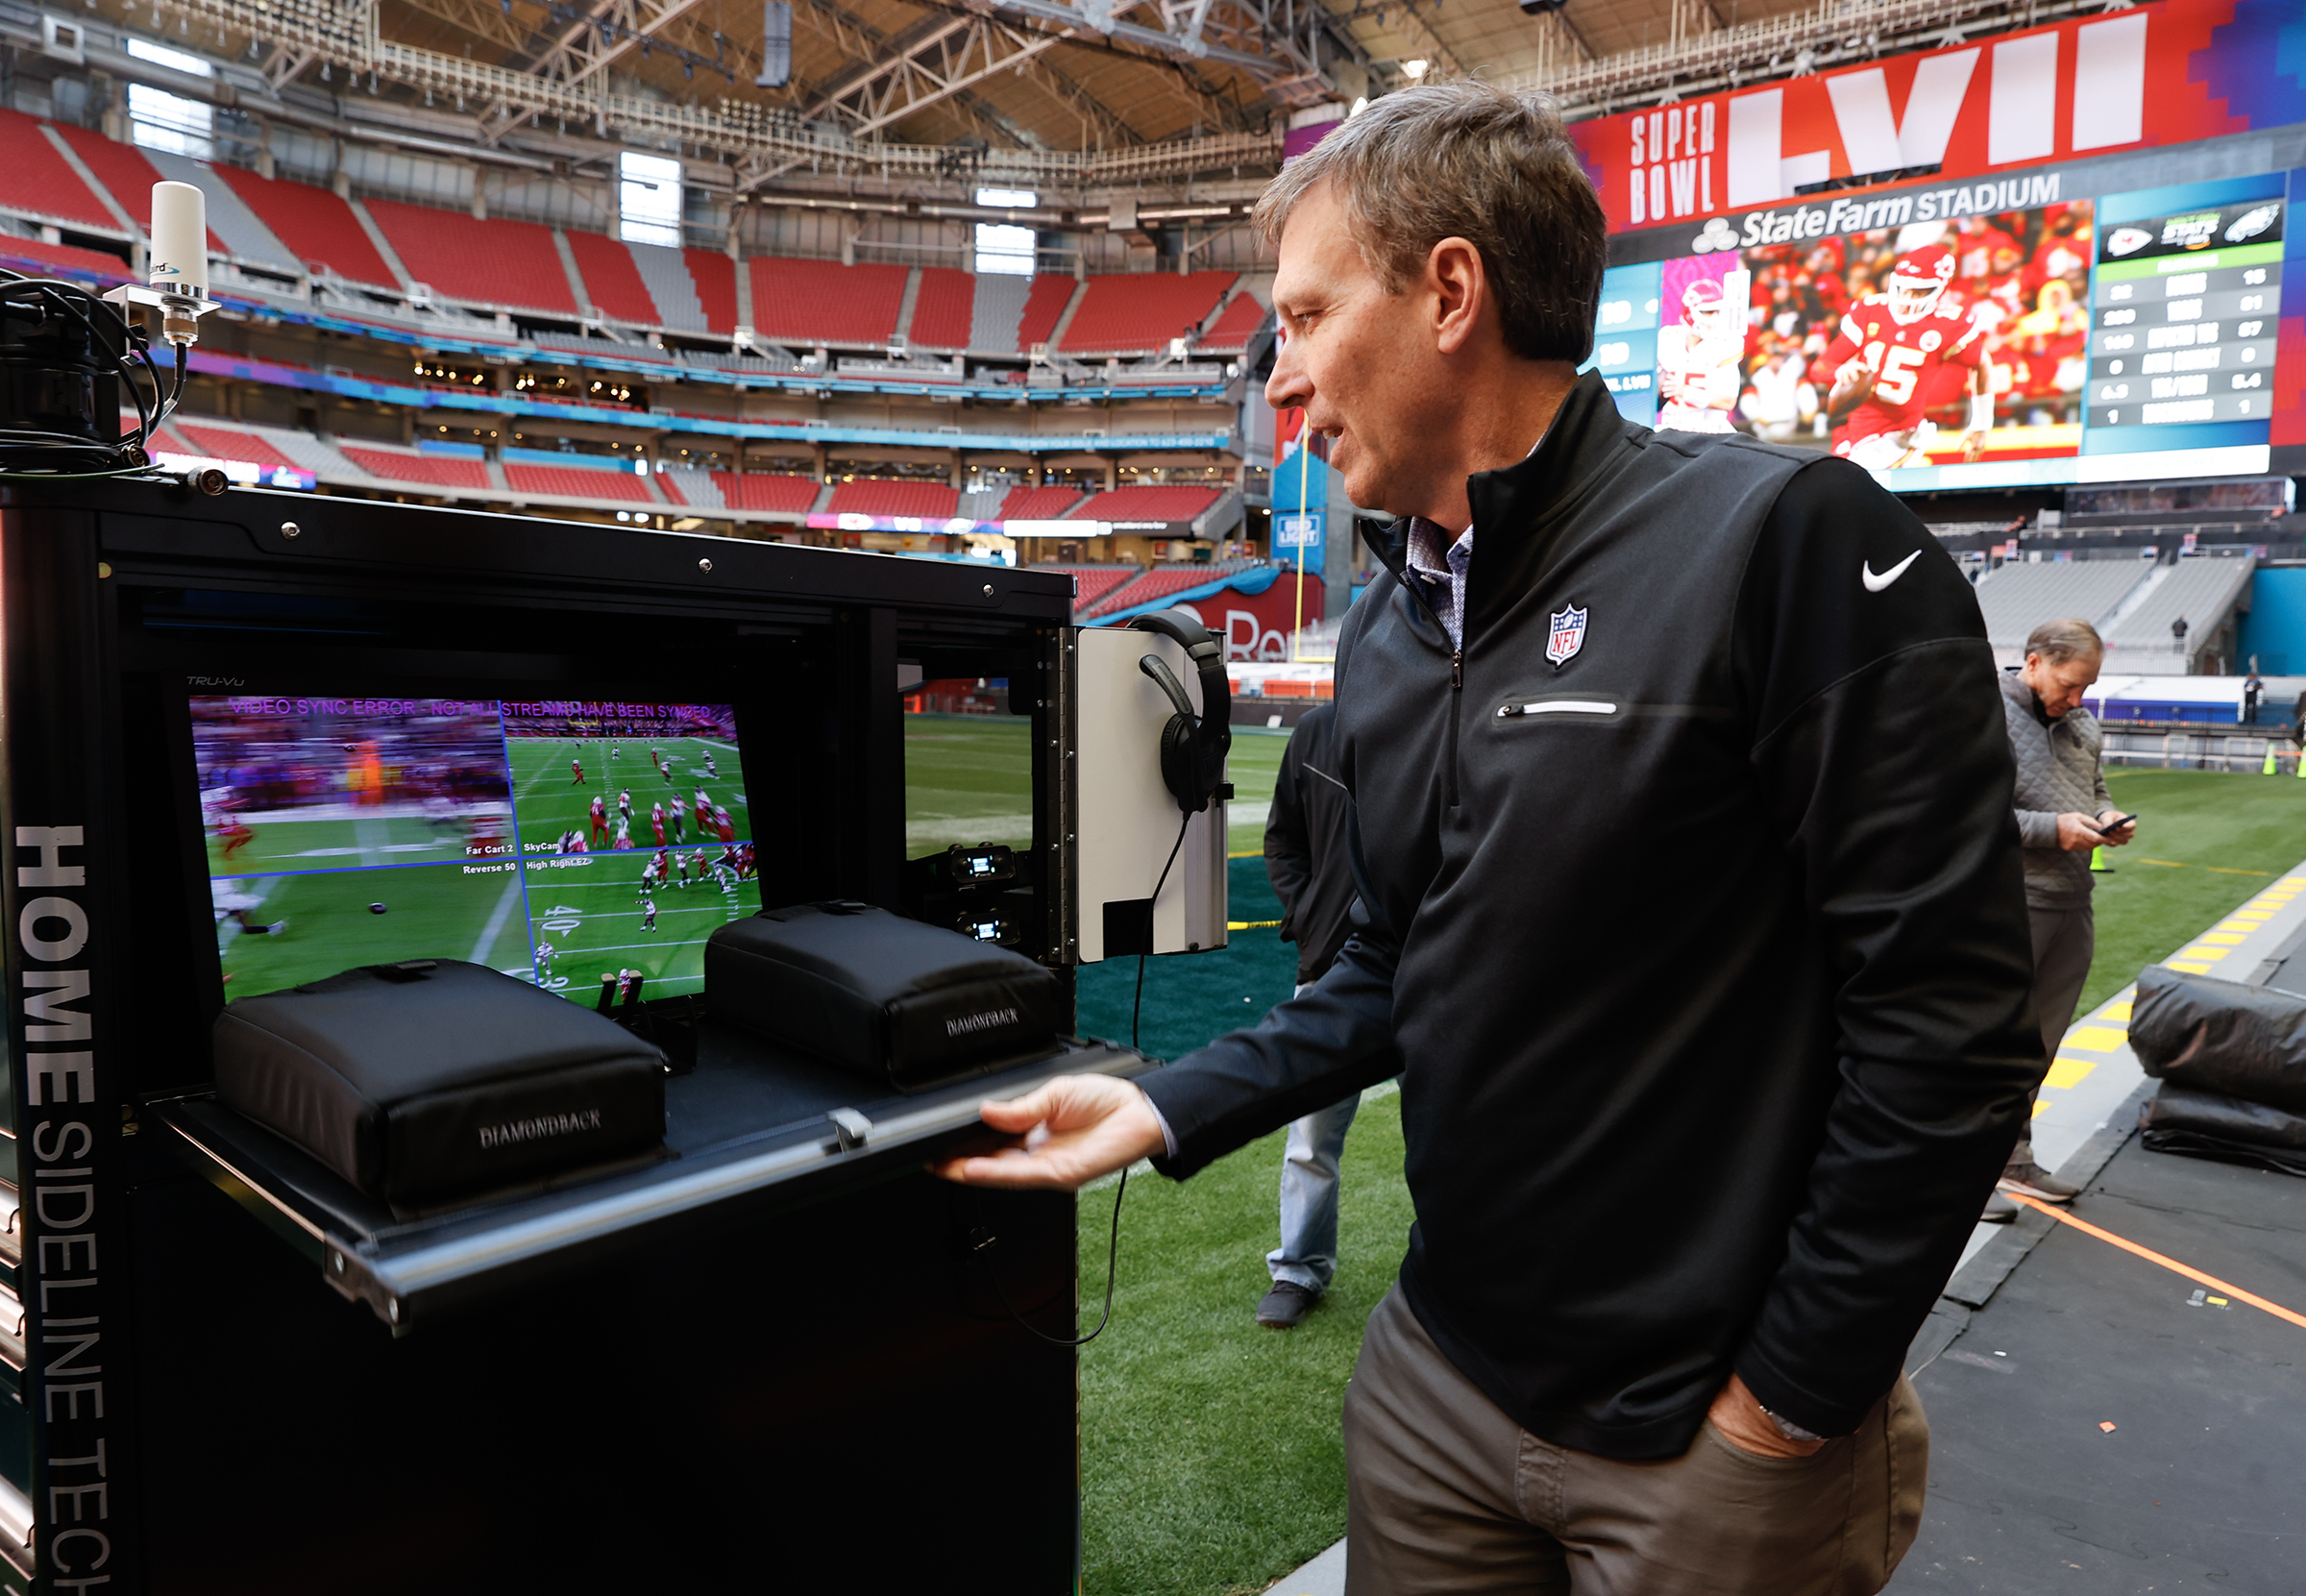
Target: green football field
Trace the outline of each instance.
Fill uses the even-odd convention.
[[[691,807],[697,787],[703,786],[713,803],[728,808],[739,841],[752,841],[736,744],[719,739],[675,737],[641,742],[513,737],[506,740],[513,777],[514,809],[524,847],[533,858],[540,845],[553,845],[564,832],[576,830],[595,847],[607,846],[590,836],[588,809],[594,796],[604,798],[613,833],[620,790],[632,795],[631,839],[636,850],[654,847],[650,809],[657,801],[680,810],[680,837],[693,846],[701,839]],[[664,755],[665,770],[651,765],[651,749]],[[719,775],[704,773],[706,755],[711,755]],[[676,835],[668,814],[667,842],[672,845]],[[571,761],[581,765],[583,781],[576,781]]]
[[[454,958],[525,973],[529,960],[519,872],[501,869],[471,874],[458,863],[384,870],[346,870],[236,879],[232,886],[260,900],[247,918],[259,924],[286,921],[283,931],[252,935],[231,919],[216,927],[229,1000],[331,976],[356,966],[418,958]],[[371,912],[371,903],[383,903],[383,913]]]
[[[916,858],[954,844],[992,843],[1029,847],[1032,825],[1030,720],[1011,717],[918,715],[904,718],[907,855]],[[1261,852],[1266,810],[1287,734],[1236,727],[1228,767],[1237,794],[1229,809],[1228,852]]]
[[[629,969],[647,974],[644,997],[672,995],[702,990],[702,943],[712,930],[759,907],[757,885],[692,876],[688,886],[643,886],[640,878],[654,850],[619,850],[527,860],[528,908],[539,945],[553,949],[549,957],[540,956],[539,984],[589,1004],[598,997],[601,975]],[[651,930],[642,900],[644,894],[656,904],[657,914]]]
[[[445,862],[463,859],[472,820],[461,816],[435,821],[412,814],[397,813],[347,818],[248,818],[247,828],[255,835],[227,854],[227,844],[211,825],[208,840],[210,874],[315,871]],[[284,817],[296,817],[294,810],[282,812]]]

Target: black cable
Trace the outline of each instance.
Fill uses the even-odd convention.
[[[1177,837],[1149,900],[1146,935],[1148,944],[1152,936],[1151,919],[1157,909],[1158,899],[1190,825],[1193,811],[1187,811],[1184,816]],[[1138,965],[1132,1020],[1132,1050],[1139,1050],[1139,1027],[1141,1015],[1142,983],[1147,953],[1141,949]]]
[[[1041,1339],[1054,1345],[1078,1348],[1095,1339],[1110,1323],[1117,1271],[1117,1247],[1120,1212],[1129,1171],[1124,1167],[1117,1183],[1109,1237],[1108,1281],[1105,1290],[1103,1312],[1097,1326],[1085,1336],[1074,1338],[1052,1337],[1035,1327],[1015,1310],[989,1260],[982,1259],[982,1248],[998,1239],[988,1235],[978,1253],[1002,1305],[1016,1321]],[[1149,902],[1156,904],[1191,823],[1192,811],[1185,812],[1176,840],[1159,876]],[[1132,1049],[1137,1048],[1141,1018],[1145,953],[1140,953],[1132,1019]]]
[[[1097,1326],[1087,1335],[1076,1338],[1054,1337],[1038,1329],[1014,1308],[989,1260],[983,1258],[982,1247],[991,1245],[997,1238],[990,1236],[980,1245],[979,1257],[1002,1305],[1018,1323],[1039,1338],[1053,1345],[1078,1348],[1095,1339],[1110,1323],[1117,1268],[1117,1240],[1121,1203],[1125,1192],[1128,1170],[1124,1168],[1120,1176],[1114,1204],[1109,1240],[1109,1266],[1103,1312]]]
[[[177,345],[173,387],[165,383],[152,359],[146,331],[117,307],[79,284],[65,280],[33,277],[0,267],[0,302],[76,322],[87,337],[99,368],[119,380],[137,413],[137,428],[113,445],[78,435],[29,429],[0,429],[0,457],[11,462],[0,476],[47,479],[86,479],[130,475],[149,469],[148,443],[181,400],[186,381],[187,349]],[[83,470],[24,469],[17,461],[25,456],[57,458],[57,464],[90,467]],[[149,382],[150,402],[143,388]]]

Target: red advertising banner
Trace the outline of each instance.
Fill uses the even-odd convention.
[[[1786,200],[1807,184],[1917,168],[1938,168],[1921,182],[1935,187],[2052,161],[2191,141],[2306,120],[2294,77],[2283,76],[2279,65],[2303,26],[2295,0],[2156,0],[2149,4],[2021,32],[1575,124],[1570,130],[1601,192],[1612,233],[1705,220]],[[2021,195],[1976,204],[1946,202],[1950,214],[2029,203]]]
[[[1289,569],[1254,595],[1231,587],[1211,596],[1176,603],[1170,606],[1195,615],[1212,634],[1223,640],[1227,661],[1273,662],[1290,658],[1288,636],[1300,626],[1321,621],[1325,595],[1320,576],[1310,573],[1302,577]],[[1303,588],[1302,608],[1299,598],[1300,582]]]

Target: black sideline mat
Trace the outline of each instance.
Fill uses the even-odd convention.
[[[2306,1596],[2306,1331],[2173,1272],[2060,1223],[2044,1236],[1955,1338],[1915,1377],[1933,1429],[1929,1501],[1920,1536],[1889,1591],[2103,1596],[2197,1591]],[[2130,1140],[2076,1202],[2077,1217],[2297,1313],[2306,1313],[2306,1179],[2149,1152]]]

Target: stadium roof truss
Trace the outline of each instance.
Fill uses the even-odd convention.
[[[380,30],[380,0],[168,0],[168,10],[273,48],[264,75],[273,96],[310,66],[330,66],[454,101],[482,151],[544,118],[636,145],[710,151],[729,160],[742,192],[787,173],[935,185],[971,180],[1062,193],[1274,168],[1280,159],[1280,131],[1265,110],[1344,100],[1380,89],[1422,57],[1436,73],[1484,69],[1504,82],[1551,89],[1572,118],[1672,100],[2040,22],[2125,0],[1588,0],[1532,20],[1510,0],[795,0],[795,14],[827,49],[771,104],[752,88],[758,42],[722,36],[697,0],[397,0],[392,38]],[[939,107],[945,124],[985,135],[931,144],[892,141],[889,132]],[[706,97],[696,67],[726,77],[728,92]],[[653,82],[675,60],[694,89]],[[1078,126],[1077,148],[1048,147],[1067,125]],[[461,34],[463,55],[416,43],[445,44]],[[1155,137],[1190,122],[1191,135]],[[635,70],[652,52],[659,70]]]
[[[797,168],[932,182],[951,176],[952,152],[944,146],[894,143],[859,136],[843,127],[724,96],[716,107],[612,91],[607,60],[589,57],[573,41],[552,75],[411,46],[380,37],[374,0],[171,0],[171,10],[274,45],[285,77],[320,61],[492,110],[491,117],[556,117],[644,141],[715,149],[749,171]],[[1075,189],[1178,177],[1219,169],[1269,167],[1278,160],[1279,134],[1237,131],[1191,138],[1077,151],[1027,148],[991,151],[978,173],[1053,189]],[[956,53],[947,78],[914,77],[949,96],[991,74],[982,59],[964,68]],[[995,71],[1014,66],[1040,30],[1011,29],[995,43]],[[670,22],[689,8],[680,0],[622,0],[645,19]],[[464,25],[447,11],[459,0],[429,0],[424,10]],[[619,37],[585,50],[639,41]]]

